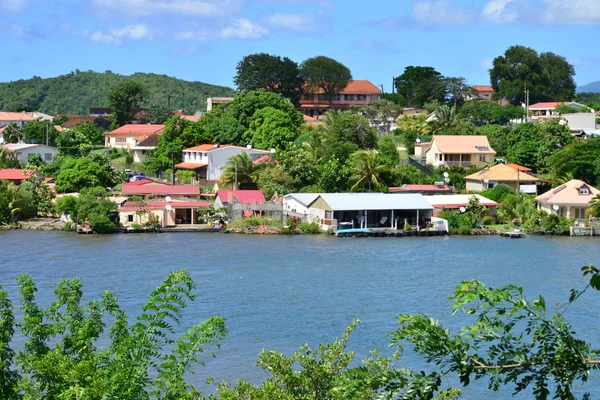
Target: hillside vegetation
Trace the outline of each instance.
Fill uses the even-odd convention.
[[[107,96],[111,89],[121,82],[129,80],[144,84],[149,89],[149,95],[146,101],[146,105],[155,104],[167,105],[169,94],[171,98],[171,109],[183,109],[206,110],[206,97],[217,96],[233,96],[236,92],[230,88],[198,82],[191,82],[163,75],[143,73],[136,73],[129,76],[117,74],[108,71],[101,73],[91,71],[83,72],[77,70],[68,74],[52,78],[43,79],[35,76],[30,79],[4,83],[0,83],[0,110],[11,111],[27,106],[33,109],[53,115],[58,114],[87,114],[90,107],[109,107]]]

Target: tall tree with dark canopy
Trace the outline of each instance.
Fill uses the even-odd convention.
[[[113,127],[119,127],[131,122],[134,117],[134,108],[140,106],[148,94],[148,91],[146,87],[140,83],[128,81],[129,82],[123,82],[115,86],[108,95],[110,106],[112,111]]]
[[[573,79],[575,73],[572,65],[567,62],[565,58],[552,53],[543,53],[539,55],[534,49],[522,46],[512,46],[506,50],[505,55],[494,58],[493,67],[490,71],[490,79],[497,96],[507,98],[513,105],[522,104],[525,100],[525,90],[529,90],[531,103],[543,101],[571,101],[575,95],[575,85]]]
[[[246,92],[259,89],[263,89],[280,94],[289,99],[294,105],[298,106],[304,83],[298,64],[287,57],[276,56],[264,53],[259,53],[246,56],[237,64],[234,81],[239,91]]]
[[[322,90],[329,103],[330,109],[333,109],[333,101],[334,95],[338,94],[344,90],[348,85],[349,81],[353,79],[349,68],[337,61],[331,58],[323,56],[317,56],[306,60],[301,64],[300,68],[302,75],[306,81],[309,90]]]
[[[404,98],[408,106],[415,107],[421,107],[426,103],[431,102],[436,100],[440,102],[444,101],[446,93],[446,84],[443,76],[432,67],[412,66],[407,66],[403,74],[394,79],[394,83],[398,94]]]

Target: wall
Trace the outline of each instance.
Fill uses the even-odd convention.
[[[105,147],[130,149],[136,146],[138,137],[136,136],[108,136],[108,134],[105,138]],[[126,141],[124,142],[117,143],[116,139],[117,137],[121,138],[125,138]]]
[[[57,149],[41,145],[34,147],[16,151],[15,153],[19,161],[24,164],[28,162],[28,158],[30,154],[35,154],[40,156],[43,161],[50,161],[55,158],[58,152]],[[50,154],[50,160],[46,160],[46,154]]]
[[[133,224],[137,224],[141,225],[148,221],[148,216],[151,215],[158,217],[162,227],[166,227],[164,218],[166,211],[164,210],[151,210],[147,216],[143,216],[137,215],[135,209],[130,211],[120,211],[119,214],[120,225],[127,227]],[[129,217],[131,214],[133,217],[133,222],[129,222]]]
[[[243,211],[247,210],[258,211],[262,212],[263,216],[268,218],[285,222],[283,219],[283,211],[282,204],[277,202],[269,201],[262,204],[241,204],[237,203],[228,205],[228,216],[231,221],[236,221],[240,220],[244,218]]]
[[[573,113],[571,114],[565,114],[563,115],[568,125],[570,130],[595,129],[596,129],[596,115],[593,113]]]
[[[258,152],[255,150],[236,147],[224,147],[220,149],[212,151],[208,153],[208,162],[206,179],[211,180],[219,180],[224,166],[233,155],[240,154],[243,152],[248,154],[255,160],[266,154],[271,154],[268,152]]]

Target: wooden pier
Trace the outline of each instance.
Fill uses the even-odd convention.
[[[516,231],[512,231],[508,232],[501,232],[501,236],[511,238],[526,238],[527,236],[524,232]]]

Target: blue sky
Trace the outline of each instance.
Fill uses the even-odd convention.
[[[240,0],[0,0],[0,40],[3,56],[0,66],[0,81],[61,75],[76,69],[100,71],[110,70],[116,73],[151,72],[210,83],[231,86],[236,64],[245,55],[262,51],[288,57],[298,62],[313,56],[328,55],[349,66],[355,79],[367,79],[390,90],[392,77],[400,74],[407,65],[431,65],[446,76],[464,76],[471,84],[488,84],[491,61],[514,43],[529,46],[539,51],[551,51],[566,57],[576,68],[576,82],[580,85],[600,79],[600,58],[597,41],[600,30],[600,0]]]

